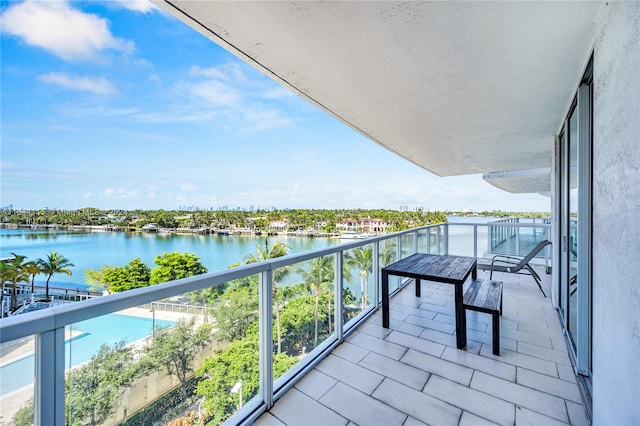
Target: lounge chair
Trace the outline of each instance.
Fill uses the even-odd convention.
[[[552,243],[548,240],[544,240],[539,243],[523,258],[504,255],[494,255],[490,264],[478,263],[478,269],[487,270],[491,271],[490,276],[491,280],[494,271],[499,272],[531,275],[538,286],[543,295],[546,296],[541,286],[541,278],[529,263],[542,249]]]

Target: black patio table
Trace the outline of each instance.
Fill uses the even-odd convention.
[[[383,328],[389,328],[389,275],[393,275],[412,278],[416,281],[415,297],[420,297],[420,280],[426,280],[452,284],[456,287],[454,291],[456,329],[456,341],[458,349],[464,349],[466,345],[466,317],[463,305],[463,284],[471,273],[472,279],[477,279],[477,258],[470,257],[446,255],[438,255],[417,253],[387,266],[382,269],[382,306]]]

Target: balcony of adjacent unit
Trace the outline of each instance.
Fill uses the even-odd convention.
[[[59,306],[0,320],[2,423],[18,424],[16,419],[37,424],[148,424],[181,418],[194,424],[201,419],[216,423],[298,424],[588,424],[556,310],[529,276],[494,272],[493,279],[504,282],[500,356],[492,354],[491,315],[467,311],[467,350],[456,349],[453,285],[423,281],[421,297],[415,297],[413,280],[390,277],[390,327],[381,327],[381,268],[415,253],[449,254],[489,259],[496,254],[524,256],[537,241],[549,239],[550,225],[544,221],[503,220],[498,222],[437,224],[246,265],[132,291]],[[551,248],[547,247],[534,261],[546,294],[550,294]],[[490,273],[478,271],[480,279]]]

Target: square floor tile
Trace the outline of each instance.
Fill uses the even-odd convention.
[[[369,352],[368,350],[361,347],[350,342],[351,336],[350,339],[337,346],[332,352],[332,354],[349,361],[355,363],[357,363],[363,359]]]
[[[566,401],[567,409],[569,416],[571,425],[580,426],[590,426],[591,424],[588,419],[585,409],[584,405],[574,403],[570,401]]]
[[[306,374],[295,386],[295,387],[312,398],[317,400],[328,390],[337,383],[337,380],[315,369]]]
[[[372,352],[359,363],[360,366],[367,368],[388,378],[390,378],[415,389],[422,390],[429,377],[429,373],[422,370],[406,364],[378,354]]]
[[[490,395],[437,376],[432,375],[423,392],[448,403],[477,416],[491,421],[501,425],[514,425],[515,405]]]
[[[508,364],[485,357],[448,347],[444,352],[442,358],[452,362],[502,378],[510,381],[515,382],[516,378],[516,367]]]
[[[395,331],[388,335],[385,340],[392,342],[405,347],[414,349],[427,354],[437,357],[441,356],[446,346],[429,340],[414,336],[409,335]]]
[[[517,405],[546,415],[560,421],[568,422],[566,407],[563,399],[523,386],[477,371],[475,371],[473,377],[471,384],[471,388],[481,391]]]
[[[256,426],[287,426],[287,425],[268,412],[262,415],[254,424]]]
[[[331,354],[317,366],[316,369],[340,381],[347,383],[351,386],[367,394],[371,394],[376,387],[382,382],[383,376],[338,357]]]
[[[287,394],[279,400],[269,412],[284,423],[288,425],[300,425],[304,424],[309,426],[338,425],[342,426],[348,423],[347,419],[339,415],[334,411],[325,406],[294,388],[285,393]]]
[[[567,423],[559,421],[556,419],[551,418],[544,415],[527,409],[523,407],[518,406],[516,409],[516,425],[527,425],[562,426],[566,426]]]
[[[582,403],[582,399],[577,384],[569,382],[546,375],[538,373],[519,367],[518,366],[517,377],[517,383],[552,395],[578,403]]]
[[[376,390],[372,396],[404,413],[429,425],[456,425],[460,417],[461,410],[451,405],[416,390],[408,387],[389,379],[385,379],[381,385]]]
[[[433,374],[444,377],[460,384],[467,385],[470,383],[473,372],[473,370],[464,366],[445,360],[438,358],[410,349],[407,353],[400,361],[420,369]]]
[[[348,342],[358,346],[369,351],[375,352],[393,359],[399,359],[403,356],[407,349],[407,348],[401,346],[394,343],[365,334],[357,333],[348,338]]]
[[[338,383],[321,398],[320,402],[356,424],[363,425],[371,425],[375,424],[392,426],[394,425],[401,426],[407,418],[407,415],[389,406],[384,403],[342,383]]]

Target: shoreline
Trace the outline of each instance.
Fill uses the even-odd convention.
[[[55,224],[37,225],[4,223],[0,223],[0,229],[28,230],[68,231],[75,232],[118,232],[148,234],[165,235],[178,235],[182,234],[197,235],[208,235],[233,236],[237,235],[248,236],[276,236],[318,238],[339,238],[342,234],[338,232],[325,232],[305,230],[303,231],[258,231],[248,228],[167,228],[151,228],[146,230],[142,228],[134,227],[127,227],[108,225],[61,225]],[[381,232],[375,235],[382,235]]]

